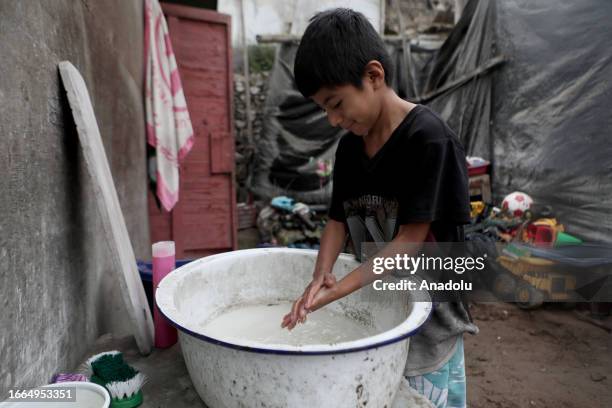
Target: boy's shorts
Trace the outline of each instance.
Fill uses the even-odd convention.
[[[439,369],[433,372],[421,375],[410,377],[406,377],[411,387],[430,400],[436,408],[466,408],[466,383],[464,359],[464,351],[463,338],[461,335],[457,342],[456,349],[448,362]]]

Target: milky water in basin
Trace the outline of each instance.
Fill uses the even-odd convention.
[[[375,330],[328,308],[323,308],[309,314],[305,323],[296,325],[291,331],[280,326],[283,317],[290,311],[292,306],[292,302],[268,303],[268,304],[244,306],[228,310],[210,321],[202,325],[202,331],[211,337],[230,342],[240,340],[244,340],[272,344],[298,346],[312,344],[332,344],[360,339],[374,335]]]
[[[280,328],[283,315],[289,312],[291,302],[303,293],[304,288],[311,279],[317,256],[316,251],[281,248],[265,248],[230,252],[199,259],[174,271],[161,281],[156,291],[156,303],[162,314],[179,329],[179,340],[185,363],[197,392],[210,408],[241,408],[254,406],[286,408],[317,407],[352,408],[356,406],[391,407],[402,377],[409,348],[409,339],[427,319],[431,311],[430,299],[418,301],[408,293],[376,291],[369,285],[309,315],[306,323],[290,332]],[[352,256],[342,254],[334,266],[333,273],[339,281],[359,265]]]

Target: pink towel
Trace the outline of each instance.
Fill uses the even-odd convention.
[[[156,179],[156,193],[164,208],[168,211],[172,209],[178,200],[179,190],[179,161],[185,157],[192,147],[194,142],[193,130],[178,70],[171,43],[165,18],[158,0],[145,0],[145,44],[144,48],[146,73],[145,80],[145,98],[146,130],[148,143],[156,149],[155,169]]]

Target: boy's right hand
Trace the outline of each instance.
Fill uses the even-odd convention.
[[[307,286],[303,293],[293,304],[291,312],[284,316],[281,326],[283,328],[287,327],[290,331],[298,322],[302,323],[306,320],[306,316],[312,307],[314,299],[322,287],[330,288],[336,285],[336,279],[331,272],[316,274]]]
[[[314,277],[310,284],[306,288],[304,292],[305,299],[304,306],[306,310],[310,310],[312,308],[314,299],[319,290],[323,287],[332,288],[336,283],[336,278],[331,272],[327,272]]]

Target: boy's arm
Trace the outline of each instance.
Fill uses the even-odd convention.
[[[314,301],[308,311],[314,311],[336,300],[345,296],[383,276],[374,274],[372,261],[373,257],[351,272],[347,275],[335,285],[329,288],[322,289],[315,298]],[[395,238],[376,254],[376,257],[393,257],[398,254],[405,254],[409,256],[414,256],[420,249],[429,232],[430,223],[414,223],[400,226],[398,233]],[[292,321],[297,322],[297,316],[292,316]]]
[[[322,234],[320,244],[320,248],[318,253],[313,277],[315,278],[319,275],[330,273],[337,258],[344,247],[347,233],[345,224],[341,222],[329,219]]]

